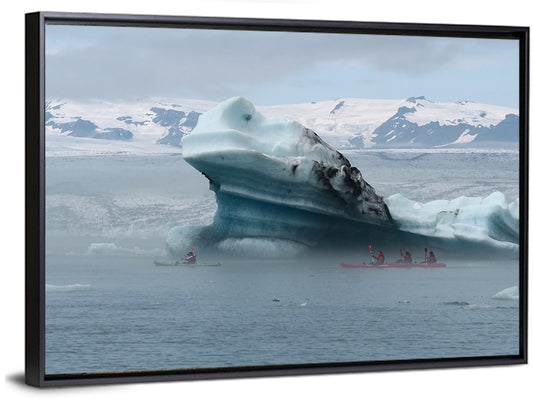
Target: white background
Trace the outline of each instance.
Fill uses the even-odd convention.
[[[494,2],[489,0],[448,0],[444,1],[418,0],[365,0],[361,2],[344,0],[262,0],[209,1],[205,0],[167,1],[162,0],[115,2],[108,0],[93,0],[89,2],[28,0],[24,2],[3,2],[2,9],[0,63],[2,113],[0,117],[1,157],[1,233],[3,305],[2,320],[2,347],[1,356],[5,382],[2,388],[9,398],[34,397],[41,394],[50,397],[87,397],[114,398],[146,396],[150,397],[243,398],[283,398],[287,397],[324,398],[358,397],[363,398],[484,398],[516,398],[530,395],[533,390],[531,381],[533,366],[518,366],[337,375],[303,377],[285,377],[195,382],[174,382],[40,390],[23,385],[24,361],[24,13],[36,11],[60,11],[81,12],[244,17],[404,22],[417,22],[532,26],[533,14],[526,0],[510,0]]]

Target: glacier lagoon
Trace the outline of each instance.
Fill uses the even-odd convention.
[[[332,362],[510,354],[518,352],[518,302],[513,295],[498,300],[492,296],[518,285],[518,260],[509,255],[500,260],[463,259],[443,250],[435,254],[449,266],[440,270],[360,270],[340,268],[340,261],[369,262],[367,246],[308,255],[297,246],[272,246],[272,242],[255,248],[257,258],[244,258],[241,243],[226,241],[224,251],[198,249],[198,261],[221,260],[221,268],[156,268],[151,261],[167,257],[166,244],[168,231],[177,225],[204,226],[211,223],[216,212],[215,194],[209,190],[207,179],[185,162],[179,153],[135,156],[117,155],[47,158],[46,218],[46,367],[47,373],[112,371],[267,364]],[[343,153],[383,197],[399,194],[421,204],[437,199],[453,199],[459,196],[485,197],[498,190],[510,204],[518,195],[518,153],[512,151],[454,150],[378,151],[351,151]],[[394,249],[385,254],[390,261],[399,257],[399,243],[393,242]],[[423,258],[423,246],[409,248],[417,261]],[[283,252],[283,259],[264,259],[275,250]]]
[[[519,354],[519,302],[511,294],[499,299],[492,297],[505,289],[518,285],[518,269],[515,261],[450,261],[445,269],[342,269],[334,258],[318,257],[296,260],[265,260],[258,262],[224,258],[219,268],[155,267],[148,256],[100,256],[48,257],[46,303],[46,370],[47,374],[137,370],[201,368],[208,367],[437,358]]]

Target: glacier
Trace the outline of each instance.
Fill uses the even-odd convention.
[[[507,204],[502,193],[495,193],[483,199],[462,197],[451,201],[444,200],[421,204],[398,195],[383,198],[363,178],[360,171],[337,150],[322,140],[316,133],[295,121],[274,117],[264,117],[251,102],[241,97],[234,97],[219,104],[199,117],[196,127],[182,139],[183,159],[205,176],[216,197],[217,209],[212,224],[205,226],[180,226],[172,229],[167,236],[167,248],[176,255],[193,246],[199,245],[230,253],[251,253],[262,257],[277,251],[283,256],[295,256],[308,248],[364,248],[370,243],[375,243],[384,249],[397,247],[398,243],[416,246],[439,248],[471,249],[473,244],[478,248],[517,253],[519,239],[518,202]]]

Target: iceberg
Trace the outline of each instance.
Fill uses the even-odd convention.
[[[519,237],[518,202],[507,204],[502,193],[495,193],[485,198],[473,198],[461,197],[451,201],[443,200],[422,204],[410,200],[398,194],[384,199],[363,178],[360,171],[337,150],[322,140],[316,133],[297,122],[275,117],[264,117],[251,102],[241,97],[234,97],[219,104],[199,117],[196,127],[182,139],[184,160],[204,175],[216,196],[217,210],[211,226],[179,226],[170,231],[167,238],[167,247],[175,256],[193,246],[199,245],[228,253],[249,253],[263,256],[278,252],[288,256],[300,254],[305,248],[366,248],[370,243],[397,250],[398,244],[437,248],[470,249],[473,242],[480,247],[517,252]]]
[[[196,128],[182,140],[183,158],[208,179],[211,190],[215,192],[218,207],[213,223],[208,232],[195,233],[196,239],[207,236],[219,241],[231,238],[252,238],[289,240],[306,245],[312,245],[321,241],[323,237],[344,236],[354,231],[354,225],[391,228],[393,222],[385,202],[363,178],[359,170],[355,167],[338,151],[326,143],[315,133],[297,122],[279,118],[267,118],[257,112],[253,104],[242,97],[235,97],[221,103],[200,117]],[[176,237],[170,237],[169,241],[176,241]],[[364,228],[357,231],[364,235]]]
[[[437,200],[422,204],[408,199],[399,194],[391,195],[386,200],[393,218],[400,230],[431,237],[435,237],[468,243],[480,243],[503,249],[518,250],[519,236],[519,204],[517,200],[508,205],[503,194],[499,192],[495,192],[485,198],[475,197],[461,197],[451,200]]]
[[[377,224],[389,223],[391,218],[384,201],[362,177],[360,172],[339,152],[327,144],[315,133],[296,122],[278,118],[266,118],[256,111],[252,103],[241,97],[234,97],[220,104],[201,117],[193,133],[183,138],[183,156],[186,161],[205,175],[218,197],[232,197],[239,197],[306,211]]]

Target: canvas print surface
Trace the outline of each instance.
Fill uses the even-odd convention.
[[[519,48],[516,40],[346,34],[85,26],[50,24],[46,26],[46,160],[46,285],[45,374],[86,373],[269,365],[308,364],[512,355],[519,354]]]

